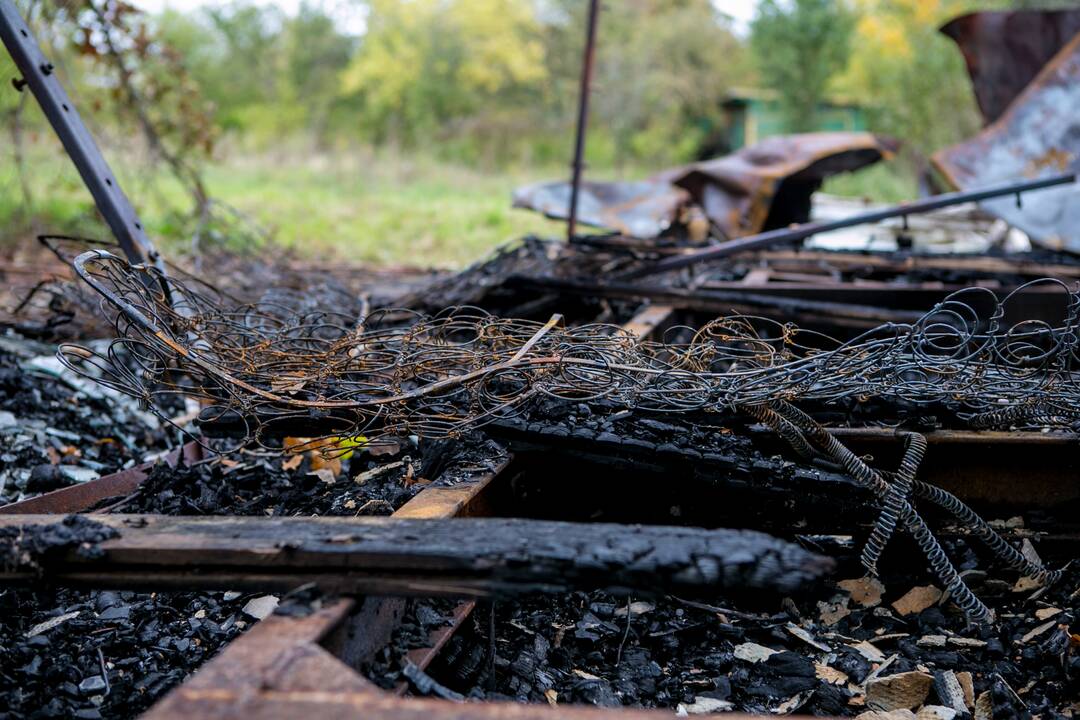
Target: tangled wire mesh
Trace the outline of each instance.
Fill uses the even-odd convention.
[[[564,326],[557,315],[546,323],[492,316],[474,308],[454,308],[432,317],[391,308],[372,312],[349,298],[270,290],[258,303],[244,303],[194,277],[162,276],[151,268],[133,266],[106,251],[90,250],[74,260],[76,272],[99,293],[114,319],[117,337],[103,354],[75,345],[62,345],[58,357],[72,369],[157,408],[165,396],[180,395],[201,401],[203,421],[233,427],[247,441],[264,445],[294,428],[317,426],[322,436],[311,445],[325,448],[327,438],[372,444],[409,434],[427,438],[451,437],[493,421],[528,413],[534,402],[547,398],[623,408],[638,413],[680,413],[692,422],[703,413],[744,413],[773,429],[807,459],[824,459],[842,468],[875,497],[882,508],[862,558],[871,572],[896,526],[910,531],[953,599],[973,621],[988,620],[991,612],[968,590],[912,503],[917,498],[941,507],[981,539],[1008,565],[1048,582],[1058,575],[1025,558],[955,496],[915,478],[926,444],[921,435],[908,432],[906,454],[897,473],[873,470],[795,404],[866,400],[940,407],[971,427],[1048,426],[1071,429],[1080,422],[1079,350],[1080,294],[1052,278],[1029,283],[1001,300],[990,290],[974,287],[950,295],[913,324],[885,324],[847,342],[757,316],[735,315],[717,318],[691,333],[685,342],[644,342],[616,325]],[[1033,292],[1049,321],[1025,316]]]

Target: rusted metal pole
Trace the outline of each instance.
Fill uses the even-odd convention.
[[[588,15],[586,42],[582,67],[574,156],[572,168],[572,178],[567,230],[567,241],[574,239],[576,231],[578,200],[583,164],[583,158],[587,128],[590,89],[593,71],[597,22],[599,7],[599,0],[590,0]]]

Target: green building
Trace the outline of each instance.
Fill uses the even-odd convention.
[[[726,129],[725,139],[731,151],[750,145],[766,137],[790,132],[784,120],[777,92],[765,89],[738,89],[733,91],[723,103]],[[832,98],[818,105],[816,131],[863,131],[867,129],[866,113],[860,105]]]

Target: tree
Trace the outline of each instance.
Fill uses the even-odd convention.
[[[916,156],[923,156],[977,132],[980,122],[961,52],[937,29],[946,21],[974,8],[972,0],[858,0],[860,13],[849,65],[835,83],[838,89],[861,100],[868,109],[873,130],[899,137]]]
[[[365,124],[374,138],[410,144],[438,131],[465,122],[480,113],[504,107],[527,113],[545,81],[544,48],[539,38],[539,25],[527,0],[370,0],[368,30],[342,78],[342,92],[362,99]]]
[[[761,0],[751,27],[751,46],[763,83],[780,93],[782,108],[791,131],[806,131],[814,128],[818,106],[825,96],[832,76],[843,69],[848,59],[855,16],[844,0]]]
[[[593,165],[614,164],[617,168],[641,160],[653,168],[693,159],[706,137],[722,123],[722,101],[732,85],[744,81],[751,70],[743,45],[731,30],[729,18],[717,12],[710,0],[622,0],[617,3],[604,3],[600,13],[591,112],[592,119],[588,150]],[[551,0],[545,20],[548,64],[553,90],[549,110],[562,137],[570,139],[575,116],[584,40],[586,2],[582,0]]]

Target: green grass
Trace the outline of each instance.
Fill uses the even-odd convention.
[[[902,163],[894,161],[889,163],[878,163],[859,171],[839,174],[826,180],[822,188],[822,192],[842,196],[864,198],[883,203],[896,203],[916,198],[919,194],[916,178]]]
[[[459,267],[486,256],[493,248],[528,234],[559,236],[565,227],[531,212],[510,208],[510,194],[517,185],[566,175],[560,168],[487,172],[399,154],[359,149],[334,154],[305,153],[291,147],[288,151],[248,154],[235,150],[205,167],[204,177],[211,196],[236,209],[270,236],[271,247],[291,248],[306,257],[368,263]],[[24,240],[38,232],[78,234],[107,239],[110,235],[93,210],[87,191],[60,147],[48,135],[26,147],[34,198],[32,219],[26,215],[13,162],[0,154],[0,243]],[[188,250],[186,231],[177,220],[177,209],[187,211],[190,203],[179,184],[164,171],[127,158],[113,148],[107,154],[152,236],[169,255]],[[893,202],[916,197],[915,181],[897,162],[837,176],[824,183],[824,192]],[[236,248],[236,238],[247,238],[241,224],[228,233],[225,242]],[[614,173],[592,170],[590,175],[600,180],[614,177]]]
[[[510,206],[510,193],[518,184],[557,177],[556,172],[510,172],[490,173],[394,155],[365,152],[337,156],[290,153],[278,156],[234,154],[205,168],[204,177],[211,196],[238,210],[254,224],[268,232],[274,245],[295,249],[305,256],[348,261],[458,267],[480,258],[497,246],[527,234],[555,235],[563,232],[563,225]],[[35,222],[39,231],[107,236],[107,230],[92,214],[89,196],[63,156],[47,147],[33,147],[32,157]],[[147,173],[144,164],[117,162],[112,158],[121,182],[142,216],[150,234],[168,251],[182,251],[188,245],[175,220],[175,209],[189,207],[181,186],[162,171]],[[0,166],[0,243],[30,236],[12,163]]]

